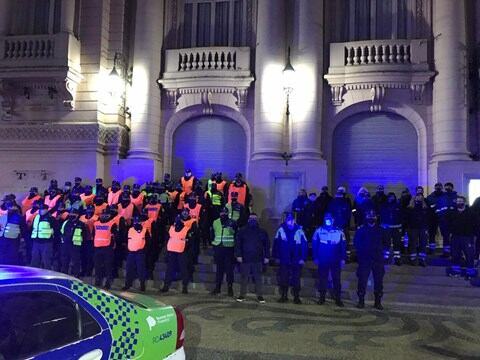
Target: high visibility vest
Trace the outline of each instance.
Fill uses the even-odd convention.
[[[124,218],[127,224],[131,224],[131,221],[132,219],[135,206],[133,203],[131,203],[125,208],[123,208],[123,207],[120,203],[119,208],[119,215]]]
[[[27,211],[32,208],[34,202],[41,199],[42,198],[38,195],[36,195],[30,199],[29,200],[28,196],[23,200],[21,204],[22,210],[22,214],[26,214]]]
[[[244,182],[241,187],[236,187],[233,183],[229,185],[228,194],[228,201],[230,204],[231,200],[231,195],[234,191],[238,193],[238,202],[244,206],[245,206],[246,200],[247,190],[247,186]]]
[[[119,214],[118,214],[111,220],[113,223],[113,224],[117,225],[118,228],[120,226],[120,222],[122,218],[123,217]]]
[[[133,227],[129,229],[128,234],[128,250],[131,251],[137,251],[141,250],[145,248],[147,228],[141,228],[143,229],[139,232]]]
[[[154,220],[152,221],[156,221],[158,219],[160,212],[161,208],[161,204],[157,204],[151,205],[153,204],[147,204],[145,207],[147,211],[148,217],[148,218]]]
[[[40,221],[40,215],[36,215],[33,222],[33,228],[31,238],[34,239],[51,239],[54,233],[54,231],[49,221]]]
[[[63,211],[63,212],[59,214],[58,211],[54,211],[56,212],[52,213],[52,216],[58,220],[57,218],[59,215],[60,219],[61,220],[65,220],[67,219],[69,214],[68,211]]]
[[[210,197],[210,198],[212,205],[217,206],[221,206],[222,204],[222,198],[223,198],[221,194],[217,192],[218,193],[212,193],[210,190],[205,193]]]
[[[94,228],[94,223],[99,219],[97,215],[93,215],[92,217],[88,218],[87,219],[86,215],[82,215],[79,219],[81,222],[85,224],[86,228],[90,235],[91,236],[93,232]]]
[[[25,216],[25,220],[28,227],[32,227],[33,221],[35,217],[38,213],[38,210],[37,210],[33,212],[32,213],[32,209],[30,209],[26,211]]]
[[[83,241],[83,239],[82,228],[78,227],[77,226],[74,230],[74,232],[72,238],[72,242],[74,246],[81,246]],[[61,229],[61,234],[64,235],[65,231],[65,227],[69,220],[67,220],[63,222]]]
[[[186,180],[185,177],[182,177],[181,179],[181,183],[183,190],[183,192],[189,193],[193,191],[194,179],[195,179],[194,176],[191,176],[189,180]]]
[[[170,202],[174,202],[176,197],[178,193],[178,191],[174,190],[176,191],[168,192],[168,194],[170,197]]]
[[[144,196],[141,192],[136,198],[131,195],[130,196],[131,203],[136,207],[140,214],[143,206]]]
[[[169,194],[165,192],[159,195],[159,202],[162,204],[171,203],[172,201]]]
[[[93,204],[95,197],[95,193],[94,195],[93,193],[89,195],[83,194],[80,195],[81,200],[88,206]]]
[[[112,234],[111,231],[114,224],[115,224],[113,220],[108,221],[110,222],[103,223],[97,220],[94,224],[95,235],[94,240],[94,247],[107,247],[111,245],[112,238]]]
[[[106,209],[108,205],[105,203],[100,204],[102,205],[97,205],[93,206],[95,207],[94,215],[100,216],[102,212]]]
[[[177,206],[177,210],[180,210],[184,208],[185,206],[185,198],[187,193],[186,192],[182,192],[181,194],[180,192],[179,198],[179,202]]]
[[[241,213],[238,209],[234,209],[232,205],[232,203],[229,203],[225,206],[228,210],[228,215],[230,219],[234,221],[238,221],[240,219]]]
[[[142,227],[146,229],[151,235],[152,233],[152,225],[154,220],[149,218],[143,222],[142,223]]]
[[[225,188],[225,185],[228,183],[224,180],[223,180],[219,183],[218,184],[215,180],[215,182],[217,186],[217,190],[222,193],[223,193],[223,192]]]
[[[20,224],[16,224],[8,222],[8,214],[6,214],[1,216],[0,223],[0,237],[3,237],[7,239],[18,239],[21,234]]]
[[[44,202],[48,207],[49,211],[50,210],[55,207],[58,201],[61,197],[61,195],[56,195],[52,200],[50,196],[46,196],[44,200]]]
[[[180,232],[176,232],[174,227],[176,226],[172,225],[169,230],[169,239],[167,245],[167,250],[173,252],[179,253],[183,253],[185,249],[186,243],[186,239],[188,234],[189,228],[186,227],[188,226],[184,226]]]
[[[220,218],[213,221],[214,239],[212,245],[216,246],[233,247],[234,245],[234,240],[235,230],[231,227],[224,227],[221,222]]]
[[[202,207],[202,205],[197,203],[195,207],[192,209],[188,206],[190,205],[186,205],[185,208],[189,210],[189,214],[191,218],[198,222],[199,220],[200,215]]]
[[[120,196],[122,193],[121,189],[116,192],[114,194],[113,191],[109,191],[108,196],[108,205],[112,205],[120,203],[119,202]]]

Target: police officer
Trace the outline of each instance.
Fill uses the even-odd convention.
[[[227,191],[227,202],[230,202],[231,198],[231,194],[234,192],[238,192],[238,202],[243,205],[248,214],[250,210],[251,196],[250,190],[247,184],[243,181],[243,177],[241,173],[237,173],[233,182],[229,184]]]
[[[387,263],[390,257],[390,249],[393,242],[393,247],[394,261],[397,266],[401,266],[401,251],[403,247],[402,236],[402,226],[403,214],[399,203],[394,192],[388,192],[387,201],[383,203],[380,203],[380,219],[381,225],[386,231],[388,240],[385,246],[384,258],[385,256]]]
[[[379,212],[382,206],[387,202],[388,198],[384,191],[384,186],[382,185],[378,185],[376,189],[376,192],[372,199],[373,204],[376,211]]]
[[[25,245],[25,251],[24,264],[28,265],[31,263],[32,251],[32,241],[31,237],[34,217],[38,214],[40,206],[43,205],[43,200],[39,199],[33,203],[32,208],[25,212],[25,218],[26,230],[24,235]]]
[[[429,208],[428,217],[428,226],[429,242],[428,249],[429,253],[434,253],[436,249],[436,236],[438,228],[438,221],[437,212],[439,200],[443,194],[443,187],[442,183],[436,183],[434,186],[434,190],[426,199],[427,204]]]
[[[333,197],[329,194],[329,190],[327,186],[323,186],[319,195],[314,201],[315,215],[315,224],[314,222],[315,227],[319,226],[323,224],[323,220],[329,204]],[[307,214],[308,205],[305,210]],[[308,219],[306,224],[308,226]]]
[[[105,209],[100,216],[98,221],[94,223],[93,237],[94,239],[94,256],[95,278],[95,286],[99,287],[103,286],[103,280],[106,279],[104,286],[106,289],[110,289],[113,279],[114,252],[114,248],[116,244],[116,238],[118,235],[118,226],[113,218],[113,216],[108,209]]]
[[[235,261],[234,254],[234,244],[237,226],[235,222],[228,217],[228,208],[223,208],[220,212],[220,217],[214,221],[212,227],[213,239],[212,244],[214,248],[214,258],[216,266],[216,285],[212,293],[212,295],[220,294],[222,282],[225,274],[228,288],[228,296],[233,297],[234,265]]]
[[[462,196],[458,196],[456,199],[456,210],[452,211],[449,216],[451,218],[448,220],[451,225],[450,230],[452,234],[452,265],[448,275],[453,276],[460,276],[462,271],[461,267],[461,262],[462,256],[464,256],[466,268],[464,270],[465,277],[467,280],[476,276],[476,271],[474,267],[474,238],[476,234],[478,226],[477,219],[469,207],[466,206],[466,198]]]
[[[418,265],[424,267],[426,266],[426,249],[428,236],[427,234],[429,210],[426,201],[421,193],[417,193],[409,207],[406,210],[405,223],[406,221],[406,231],[408,239],[408,248],[410,264],[414,266],[418,257]]]
[[[365,215],[369,210],[374,209],[374,205],[371,199],[368,191],[365,187],[361,187],[358,192],[354,202],[352,211],[354,218],[356,227],[358,228],[365,223]]]
[[[305,209],[310,202],[309,198],[307,196],[307,191],[304,189],[300,189],[298,192],[297,198],[293,201],[292,205],[291,210],[295,218],[297,224],[303,227],[305,223],[304,214]]]
[[[9,200],[6,204],[7,213],[0,216],[0,264],[15,265],[20,265],[19,250],[20,244],[20,240],[24,235],[26,231],[25,223],[20,210],[18,206]]]
[[[189,242],[190,238],[194,236],[195,229],[193,227],[194,221],[183,221],[182,214],[185,218],[185,212],[177,216],[174,224],[170,226],[169,233],[169,239],[167,243],[167,267],[163,287],[160,291],[164,293],[169,291],[177,264],[180,269],[182,284],[182,294],[188,294],[188,285],[191,275],[189,272],[190,267]]]
[[[102,196],[106,198],[108,194],[108,189],[104,187],[102,178],[97,178],[95,187],[93,189],[93,194],[95,194],[97,196]]]
[[[182,192],[189,194],[192,192],[195,187],[196,183],[197,180],[195,176],[193,176],[192,171],[191,169],[186,169],[183,177],[181,177],[180,181],[182,189]]]
[[[111,187],[108,192],[107,201],[108,205],[115,205],[119,203],[121,194],[122,194],[121,186],[119,182],[113,179]]]
[[[140,289],[143,293],[146,289],[145,287],[146,273],[146,256],[145,252],[146,248],[146,244],[150,241],[150,235],[147,227],[142,226],[140,215],[136,215],[133,219],[133,224],[128,231],[128,251],[126,267],[126,279],[125,286],[121,289],[125,291],[131,287],[135,278],[140,279]]]
[[[346,194],[346,190],[344,186],[339,186],[336,193],[334,197],[329,204],[327,210],[332,216],[335,220],[335,226],[341,229],[345,235],[346,243],[347,262],[351,260],[351,246],[350,229],[350,225],[352,213],[352,206],[350,198]]]
[[[138,214],[140,214],[144,205],[144,201],[145,197],[141,190],[140,184],[135,183],[137,184],[133,184],[132,192],[130,195],[130,199],[132,203],[133,203],[137,210]]]
[[[245,207],[240,203],[238,201],[238,193],[234,192],[232,192],[230,200],[232,200],[224,206],[228,209],[230,219],[236,222],[238,228],[242,227],[246,225],[247,219]]]
[[[280,264],[277,275],[278,279],[279,289],[281,297],[278,301],[282,303],[289,301],[287,296],[289,284],[291,284],[294,296],[294,304],[301,304],[300,293],[301,288],[300,283],[301,272],[307,255],[307,241],[304,233],[301,227],[295,223],[294,217],[292,213],[287,213],[284,222],[279,228],[276,233],[273,246],[272,255]]]
[[[454,213],[457,206],[456,204],[457,194],[453,189],[453,184],[449,182],[444,185],[445,190],[438,200],[436,209],[436,213],[440,230],[443,240],[443,257],[449,257],[451,252],[451,238],[452,234],[451,229],[452,228],[451,217],[452,213]]]
[[[32,246],[32,260],[31,265],[35,267],[42,267],[48,269],[52,269],[53,244],[55,235],[56,221],[50,214],[48,210],[48,205],[44,204],[39,207],[39,214],[36,215],[33,221],[33,226],[31,238],[33,243]]]
[[[224,197],[222,193],[217,189],[217,184],[213,183],[211,186],[210,190],[205,193],[205,197],[209,211],[209,218],[211,223],[219,217],[221,209],[224,207],[225,203]]]
[[[63,222],[60,230],[61,236],[61,271],[66,274],[71,274],[76,277],[80,277],[81,269],[82,250],[83,244],[89,240],[89,234],[84,223],[80,221],[79,216],[80,214],[78,209],[71,209],[68,219]],[[70,265],[71,267],[71,273],[70,270]]]
[[[354,238],[354,244],[356,251],[358,263],[357,271],[358,283],[357,293],[359,298],[357,308],[364,308],[365,304],[364,300],[366,292],[366,288],[369,275],[373,272],[375,302],[373,306],[379,310],[383,309],[381,302],[383,294],[384,260],[383,252],[385,244],[388,241],[386,232],[377,222],[376,214],[374,209],[371,209],[366,212],[365,223],[357,231]]]
[[[94,223],[99,220],[99,216],[94,214],[96,208],[92,205],[88,205],[86,208],[85,214],[80,216],[79,220],[85,224],[85,230],[88,232],[87,241],[84,242],[82,246],[82,276],[91,276],[93,270],[94,264],[93,260],[94,248],[93,241]]]
[[[31,187],[28,196],[23,199],[21,204],[22,208],[22,214],[24,214],[25,216],[26,211],[27,211],[32,208],[32,207],[35,202],[36,201],[41,199],[41,197],[38,193],[38,188],[36,187]]]
[[[344,307],[341,297],[341,266],[345,263],[346,255],[346,245],[345,236],[342,230],[334,225],[334,219],[330,213],[326,213],[324,217],[324,225],[320,226],[315,232],[312,239],[313,255],[314,262],[318,265],[318,272],[319,280],[318,284],[319,296],[318,304],[322,305],[325,303],[325,299],[329,274],[331,274],[333,285],[335,304],[340,307]]]

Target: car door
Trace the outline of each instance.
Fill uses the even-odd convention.
[[[109,354],[110,335],[87,310],[87,306],[78,303],[67,294],[59,292],[59,288],[53,284],[19,284],[0,287],[0,321],[4,324],[2,341],[0,343],[0,358],[13,359],[33,358],[38,359],[71,359],[94,360],[107,359]]]

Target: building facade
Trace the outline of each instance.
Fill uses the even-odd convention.
[[[432,187],[435,182],[453,181],[460,193],[468,194],[469,183],[480,178],[479,53],[480,33],[480,0],[36,0],[0,0],[0,164],[0,192],[25,192],[31,185],[47,186],[49,179],[70,180],[77,175],[92,183],[96,177],[142,183],[163,177],[165,171],[179,177],[187,166],[201,179],[218,170],[229,178],[241,171],[252,189],[255,210],[267,218],[278,218],[301,187],[317,191],[322,185],[345,185],[353,193],[361,186],[384,184],[389,191],[420,185]],[[295,72],[287,80],[283,71],[289,58]]]

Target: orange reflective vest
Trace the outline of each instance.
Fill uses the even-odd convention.
[[[173,252],[179,253],[183,253],[185,249],[186,244],[186,240],[188,232],[190,229],[186,226],[184,226],[180,232],[176,232],[174,227],[176,226],[172,225],[169,230],[169,239],[167,245],[167,250]]]
[[[147,229],[146,230],[151,234],[152,234],[152,225],[154,220],[149,218],[143,222],[142,223],[142,227]]]
[[[119,214],[117,214],[111,221],[118,227],[120,226],[120,222],[122,218],[123,217]]]
[[[129,226],[130,226],[133,215],[134,209],[135,207],[133,203],[131,203],[125,208],[123,208],[121,204],[120,204],[118,208],[119,210],[119,215],[124,218],[124,219]]]
[[[146,211],[147,209],[148,218],[154,220],[152,221],[156,221],[158,219],[160,212],[161,208],[161,204],[157,204],[151,205],[153,204],[147,204],[145,207]]]
[[[195,220],[197,222],[199,221],[200,213],[201,213],[202,205],[197,203],[195,207],[192,209],[188,206],[190,205],[186,205],[185,208],[189,210],[189,214],[191,218]]]
[[[64,211],[59,214],[58,211],[54,211],[56,212],[52,213],[52,217],[53,217],[58,220],[57,217],[59,217],[59,219],[63,221],[67,219],[69,214],[69,212],[68,211]]]
[[[94,240],[94,247],[107,247],[111,245],[112,237],[112,228],[115,223],[111,219],[109,222],[103,223],[97,220],[94,224],[95,235]]]
[[[32,212],[32,209],[28,209],[25,214],[25,221],[28,227],[31,228],[33,224],[33,221],[35,217],[38,213],[38,210],[37,210],[34,212]]]
[[[189,180],[186,180],[185,177],[182,177],[181,179],[181,183],[183,190],[183,192],[189,193],[193,191],[194,179],[195,179],[194,176],[191,176]]]
[[[85,203],[86,206],[92,205],[94,201],[95,195],[96,194],[84,195],[86,194],[81,194],[80,196],[81,200]]]
[[[178,191],[174,190],[176,191],[168,192],[168,194],[170,197],[171,202],[174,202],[178,193]]]
[[[141,192],[135,199],[131,194],[130,197],[131,203],[136,207],[139,213],[141,213],[143,205],[144,197],[144,196]]]
[[[50,196],[46,196],[44,200],[44,203],[48,206],[48,210],[50,210],[55,207],[58,201],[61,197],[61,195],[57,195],[52,199]]]
[[[108,205],[112,205],[117,204],[119,203],[120,195],[123,193],[121,192],[123,191],[119,190],[118,191],[114,193],[113,191],[109,191],[108,196]]]
[[[105,209],[106,209],[108,205],[105,203],[100,204],[102,205],[95,205],[94,215],[100,216]]]
[[[217,190],[222,193],[223,193],[225,186],[228,183],[224,180],[223,180],[219,183],[215,182],[217,186]]]
[[[186,192],[181,192],[179,196],[179,201],[177,206],[177,210],[180,210],[184,208],[185,206],[185,198],[187,194]]]
[[[35,195],[33,198],[29,199],[28,196],[23,200],[21,204],[22,210],[22,214],[26,214],[27,211],[32,208],[34,202],[41,199],[42,198],[38,195]]]
[[[228,201],[230,204],[231,200],[231,195],[234,191],[238,193],[238,202],[244,206],[245,206],[247,193],[247,186],[245,183],[240,187],[236,187],[233,183],[229,185],[228,194]]]
[[[94,215],[90,218],[87,218],[86,215],[82,215],[79,219],[82,223],[84,223],[90,235],[90,239],[92,235],[94,228],[94,223],[100,218],[96,215]]]
[[[128,250],[131,251],[137,251],[141,250],[145,248],[146,238],[147,229],[145,227],[139,232],[133,227],[129,229],[128,234]]]

